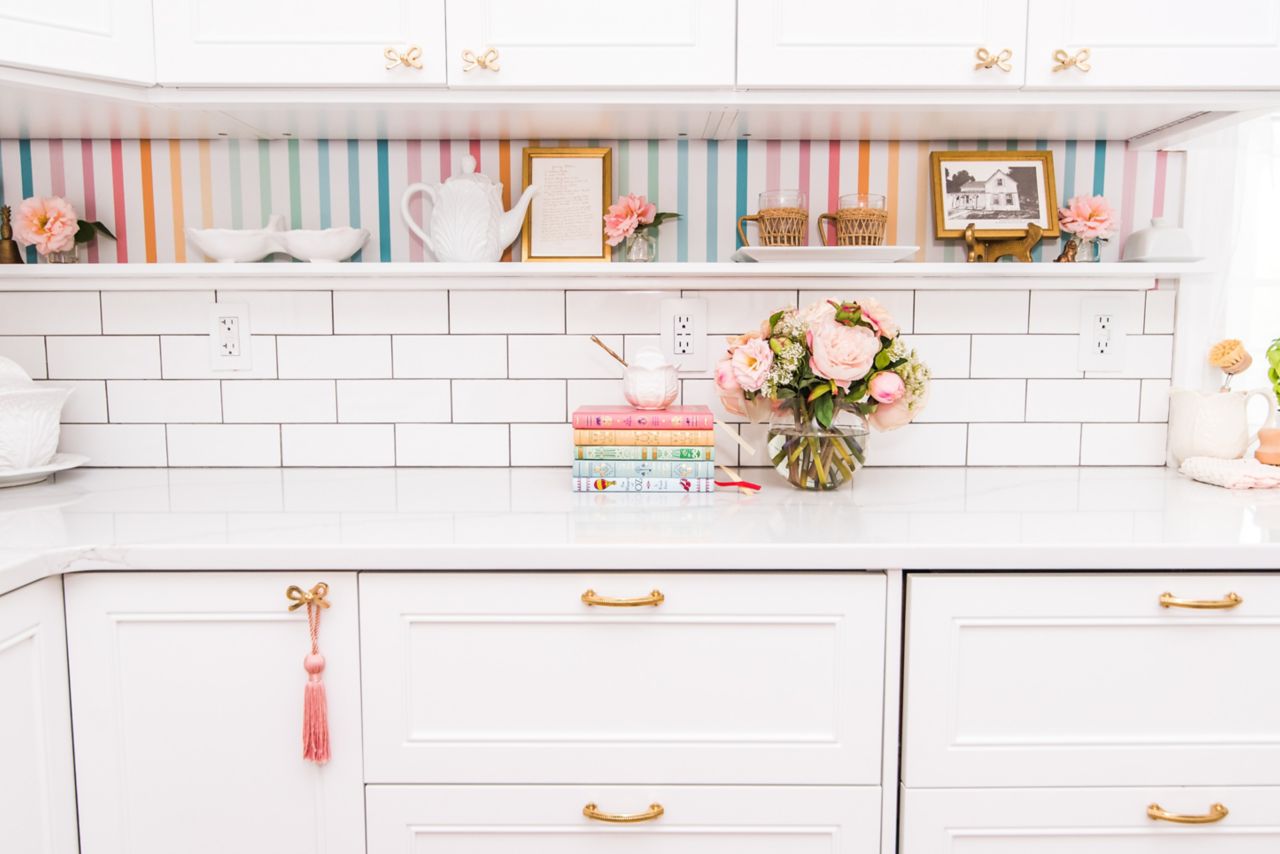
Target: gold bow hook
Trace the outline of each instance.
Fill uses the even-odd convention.
[[[385,69],[390,70],[402,65],[409,68],[422,69],[421,61],[422,53],[421,48],[412,44],[405,52],[401,53],[390,47],[386,48],[384,55],[388,62]]]
[[[1088,72],[1092,69],[1089,63],[1090,51],[1087,47],[1078,51],[1074,56],[1070,55],[1063,49],[1055,50],[1054,59],[1057,63],[1051,70],[1056,73],[1074,67],[1082,72]]]
[[[314,605],[323,608],[329,608],[330,604],[326,599],[329,588],[326,582],[319,582],[307,592],[295,585],[287,587],[286,596],[293,604],[288,606],[288,611],[295,611],[305,606]]]
[[[465,73],[477,68],[485,69],[496,72],[500,70],[498,63],[499,54],[497,50],[491,47],[478,56],[472,51],[468,49],[462,50],[463,69]]]
[[[984,47],[977,50],[976,55],[978,62],[975,66],[975,70],[986,69],[996,67],[1005,72],[1011,71],[1011,66],[1009,61],[1012,57],[1012,51],[1006,48],[998,54],[992,54]]]

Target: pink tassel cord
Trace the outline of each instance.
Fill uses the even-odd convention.
[[[325,667],[325,657],[318,652],[318,634],[321,606],[319,602],[309,600],[306,604],[311,640],[311,651],[304,661],[304,667],[308,675],[304,696],[303,735],[303,759],[324,765],[330,758],[330,747],[326,690],[322,680]]]

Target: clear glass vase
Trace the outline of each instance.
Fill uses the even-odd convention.
[[[801,398],[781,402],[773,412],[768,429],[768,449],[774,469],[796,488],[822,491],[833,490],[851,482],[856,469],[864,464],[869,428],[866,418],[852,409],[838,406],[830,427],[821,426],[814,415],[813,406]]]
[[[1078,244],[1076,258],[1076,262],[1089,263],[1095,263],[1100,261],[1100,241],[1097,239],[1078,239]]]
[[[44,262],[49,263],[59,264],[76,263],[80,262],[79,248],[79,244],[75,244],[71,249],[63,251],[53,251],[44,256]]]
[[[657,244],[656,240],[647,229],[633,233],[625,239],[624,257],[627,262],[651,262],[657,259]]]

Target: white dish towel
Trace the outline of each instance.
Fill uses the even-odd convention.
[[[1264,464],[1251,457],[1243,459],[1221,459],[1201,456],[1185,459],[1179,470],[1182,474],[1202,482],[1220,486],[1230,489],[1243,489],[1256,488],[1267,489],[1280,487],[1280,466]]]

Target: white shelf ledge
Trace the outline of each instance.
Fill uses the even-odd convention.
[[[1041,289],[1144,290],[1155,287],[1157,281],[1209,274],[1213,270],[1205,263],[1174,263],[1006,264],[930,263],[864,264],[838,263],[755,264],[749,263],[476,263],[395,263],[315,264],[293,263],[221,264],[131,264],[31,265],[0,267],[0,291],[341,290],[756,290],[826,288],[830,280],[860,280],[879,290],[944,290],[948,289],[1023,290]]]

